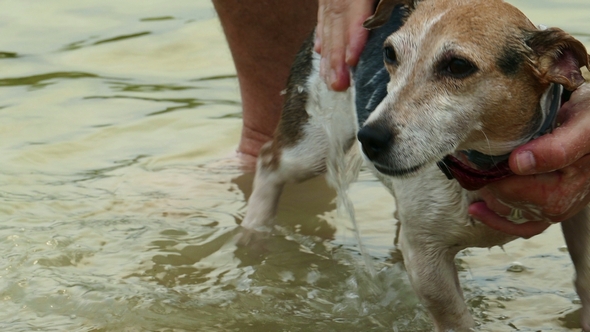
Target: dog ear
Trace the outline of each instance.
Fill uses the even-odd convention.
[[[533,32],[526,42],[529,47],[534,51],[536,60],[533,60],[533,68],[536,75],[542,82],[552,82],[561,84],[568,90],[572,91],[585,82],[580,69],[583,65],[590,70],[590,59],[583,44],[564,31],[558,28],[549,28]]]
[[[416,3],[419,1],[409,0],[380,0],[377,6],[374,14],[365,20],[363,26],[367,29],[374,29],[379,27],[385,24],[389,19],[393,11],[398,5],[402,5],[406,7],[410,12],[414,10]]]

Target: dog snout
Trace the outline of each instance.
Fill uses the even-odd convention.
[[[392,134],[388,128],[381,126],[376,126],[366,125],[358,132],[357,137],[361,144],[364,154],[372,161],[380,157],[388,148],[393,138]]]

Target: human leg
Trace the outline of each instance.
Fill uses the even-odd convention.
[[[212,0],[224,30],[237,71],[243,110],[243,127],[238,152],[250,156],[257,156],[262,145],[271,138],[280,118],[283,99],[281,91],[285,88],[291,65],[297,52],[305,39],[312,31],[316,23],[317,9],[317,0],[283,0],[261,1],[226,0]]]

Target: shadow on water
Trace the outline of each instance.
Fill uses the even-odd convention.
[[[0,87],[5,86],[23,86],[27,85],[38,88],[46,86],[55,83],[55,81],[66,79],[101,78],[98,75],[89,73],[81,72],[52,72],[54,73],[49,73],[30,76],[25,77],[11,78],[6,78],[0,79]]]
[[[176,18],[172,16],[161,16],[159,17],[149,17],[140,19],[141,23],[142,22],[160,21],[173,20]]]
[[[113,91],[130,92],[157,92],[178,91],[191,90],[195,89],[199,89],[201,87],[189,86],[180,86],[172,84],[135,84],[119,82],[110,82],[110,87]]]
[[[117,42],[131,39],[146,36],[153,33],[150,31],[142,31],[142,32],[120,35],[115,37],[96,40],[100,37],[96,36],[93,36],[89,38],[82,40],[76,41],[68,44],[62,47],[59,51],[71,51],[79,49],[86,47],[94,46],[108,43]]]
[[[113,96],[88,96],[83,98],[87,100],[96,99],[110,100],[108,99],[124,99],[139,100],[153,102],[162,102],[180,104],[179,106],[168,107],[163,110],[146,114],[146,116],[154,116],[169,113],[180,110],[193,109],[203,106],[215,104],[216,105],[229,105],[233,106],[240,105],[240,103],[233,100],[208,100],[192,98],[156,98],[133,96],[115,95]]]
[[[138,164],[144,159],[149,157],[149,155],[139,155],[134,158],[114,161],[112,166],[98,169],[94,169],[80,172],[76,175],[80,178],[71,181],[72,183],[76,183],[94,180],[107,178],[113,176],[111,173],[117,170],[127,168]]]
[[[21,56],[14,52],[0,52],[0,59],[13,59],[18,58]]]
[[[121,41],[128,39],[136,38],[145,36],[151,34],[151,32],[149,31],[143,31],[145,32],[140,32],[131,34],[116,36],[116,37],[99,40],[93,43],[92,45],[97,45]]]
[[[193,82],[203,82],[220,80],[231,79],[237,79],[237,75],[216,75],[218,76],[214,76],[199,78],[191,80]]]

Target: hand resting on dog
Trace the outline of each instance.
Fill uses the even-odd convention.
[[[473,217],[494,229],[525,238],[529,238],[542,232],[552,223],[560,222],[573,216],[590,203],[590,83],[585,83],[574,92],[568,102],[563,105],[558,116],[559,127],[551,133],[538,138],[514,150],[510,157],[510,167],[517,175],[489,185],[480,191],[485,202],[473,203],[468,211]],[[523,224],[515,224],[503,217],[509,215],[512,208],[524,210],[524,217],[530,221]]]
[[[336,91],[344,91],[350,86],[349,66],[356,66],[368,36],[368,30],[362,27],[363,22],[373,13],[375,0],[319,0],[318,23],[314,48],[316,52],[321,53],[322,57],[320,69],[321,75],[330,88]]]

